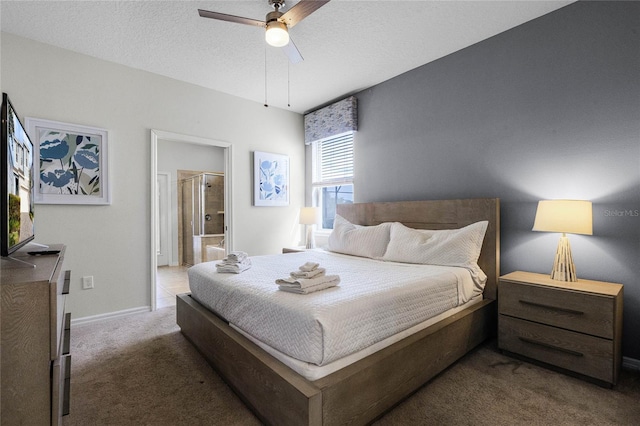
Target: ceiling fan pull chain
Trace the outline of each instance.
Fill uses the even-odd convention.
[[[288,106],[288,107],[292,106],[290,104],[290,61],[287,61],[287,84]]]
[[[267,98],[267,48],[265,44],[264,51],[264,82],[265,96],[264,107],[268,107]]]

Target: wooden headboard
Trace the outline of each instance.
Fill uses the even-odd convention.
[[[417,229],[451,229],[460,228],[479,221],[485,220],[489,222],[478,263],[488,277],[484,292],[484,297],[495,300],[497,295],[497,282],[500,272],[500,208],[499,199],[495,198],[483,199],[438,200],[341,204],[337,206],[337,213],[354,224],[365,225],[375,225],[385,222],[399,222],[409,227]]]

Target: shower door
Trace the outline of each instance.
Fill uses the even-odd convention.
[[[182,264],[190,266],[207,260],[207,246],[212,245],[223,248],[225,230],[224,225],[224,177],[223,173],[201,172],[195,175],[181,180],[181,201],[180,205],[181,211],[181,230]]]
[[[193,219],[194,215],[194,198],[199,198],[194,196],[194,180],[191,178],[182,181],[181,189],[182,193],[182,202],[180,206],[182,210],[181,216],[182,228],[182,264],[188,266],[194,265],[193,241],[194,231],[194,223]]]

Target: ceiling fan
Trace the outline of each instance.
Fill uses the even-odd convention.
[[[204,10],[198,9],[199,15],[202,17],[266,28],[265,37],[267,43],[275,47],[282,47],[284,52],[292,63],[298,63],[304,60],[302,56],[297,48],[289,36],[288,30],[329,1],[330,0],[301,0],[287,11],[284,13],[279,11],[285,4],[285,0],[268,0],[269,4],[274,8],[274,11],[268,13],[264,21]]]

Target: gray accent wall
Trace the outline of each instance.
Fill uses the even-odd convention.
[[[594,236],[570,235],[578,278],[624,283],[624,322],[623,355],[640,361],[640,339],[635,338],[640,327],[640,2],[586,2],[580,1],[356,94],[359,108],[359,128],[355,140],[355,196],[357,202],[486,197],[501,198],[501,273],[517,270],[550,273],[559,235],[531,231],[538,199],[584,199],[593,200]]]

